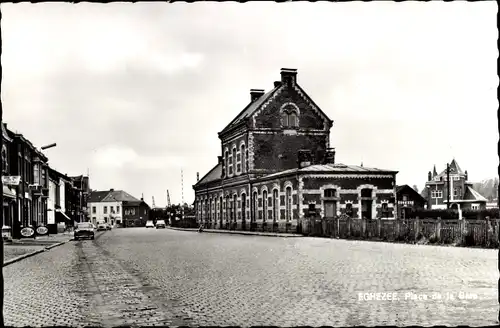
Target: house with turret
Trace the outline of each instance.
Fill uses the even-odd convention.
[[[424,197],[426,197],[428,202],[428,208],[433,209],[448,209],[448,194],[449,196],[450,209],[470,209],[477,210],[486,208],[487,199],[473,188],[473,184],[469,182],[469,178],[467,170],[463,171],[454,158],[449,165],[449,169],[446,168],[438,174],[435,165],[433,171],[428,171],[428,178],[425,184],[425,190]]]

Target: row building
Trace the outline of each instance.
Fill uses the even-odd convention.
[[[336,163],[334,149],[330,146],[330,131],[334,123],[307,94],[298,83],[296,69],[281,69],[281,79],[275,82],[272,90],[251,89],[249,103],[219,134],[222,155],[218,157],[218,163],[194,185],[196,215],[198,223],[206,227],[226,229],[292,231],[299,229],[310,210],[323,218],[333,218],[343,214],[353,218],[395,218],[396,177],[397,171]]]
[[[39,150],[23,134],[9,130],[7,124],[2,124],[2,137],[3,141],[1,150],[2,162],[2,172],[3,194],[2,231],[8,231],[9,237],[18,238],[25,236],[23,231],[33,231],[40,227],[45,227],[48,233],[56,233],[58,221],[55,214],[59,212],[59,221],[65,225],[71,225],[83,219],[82,208],[77,200],[81,197],[83,190],[75,187],[72,178],[62,174],[54,175],[54,170],[49,167],[48,158]],[[73,208],[73,213],[66,212],[67,208]]]

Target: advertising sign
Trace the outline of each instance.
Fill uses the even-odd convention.
[[[8,185],[15,186],[19,185],[21,177],[19,176],[2,176],[2,182],[4,185]]]
[[[39,226],[36,230],[37,234],[40,235],[46,235],[48,233],[48,229],[44,226]]]
[[[22,236],[28,238],[33,236],[35,232],[33,228],[29,227],[26,227],[20,230],[22,231],[20,232]]]

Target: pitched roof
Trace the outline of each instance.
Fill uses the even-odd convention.
[[[92,191],[89,196],[88,201],[90,203],[92,203],[101,202],[103,198],[104,198],[108,195],[109,191]]]
[[[219,163],[206,174],[203,178],[198,181],[195,185],[199,185],[204,184],[215,181],[220,180],[222,175],[222,163]]]
[[[464,195],[464,200],[471,200],[482,201],[486,202],[488,200],[480,194],[470,186],[467,186]]]
[[[296,172],[306,172],[329,173],[391,173],[397,173],[398,171],[387,170],[383,169],[365,167],[363,166],[351,165],[347,165],[339,163],[334,164],[320,164],[312,165],[302,168],[296,168],[270,174],[262,178],[274,177],[288,174]]]
[[[218,133],[223,133],[227,131],[241,122],[252,115],[256,111],[269,99],[280,86],[277,86],[254,101],[249,103],[223,130]]]
[[[410,193],[411,193],[417,197],[420,198],[421,201],[426,202],[426,198],[414,189],[408,185],[399,185],[401,186],[396,186],[396,194],[398,194],[403,191],[406,190],[410,191]],[[423,188],[426,189],[428,188]]]
[[[454,174],[465,175],[465,174],[462,170],[458,164],[455,159],[453,159],[450,164],[450,174]],[[447,174],[447,170],[446,168],[436,177],[445,177]]]
[[[110,202],[121,201],[136,202],[140,202],[142,201],[121,190],[110,190],[106,196],[100,201],[103,202]]]

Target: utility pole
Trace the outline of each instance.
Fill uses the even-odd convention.
[[[450,166],[448,162],[447,164],[447,172],[446,170],[447,178],[447,209],[451,208],[450,207],[450,192],[451,194],[450,187]]]
[[[183,221],[184,217],[184,202],[183,185],[183,170],[181,169],[181,199],[181,218]]]

